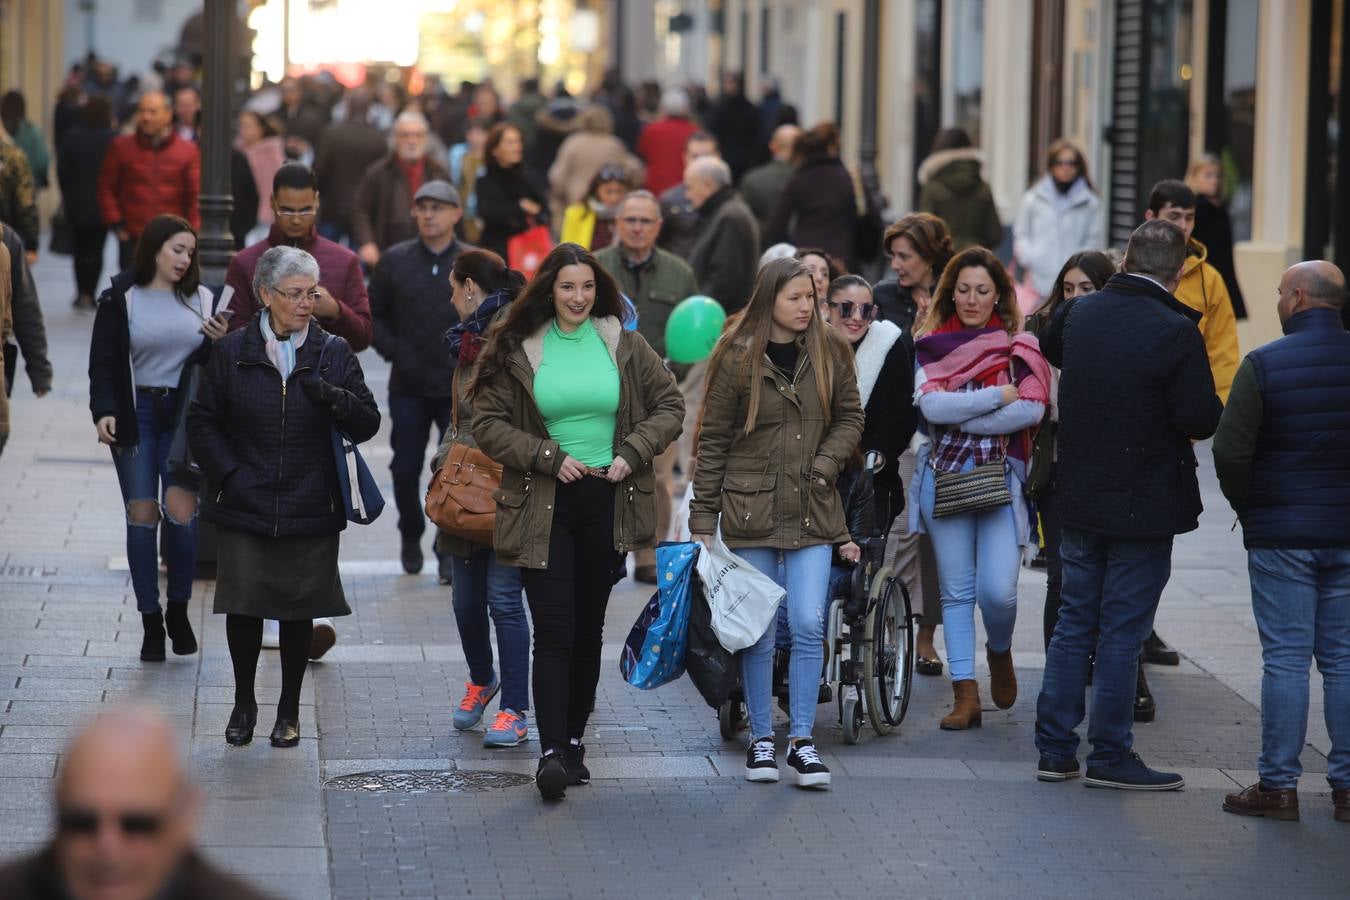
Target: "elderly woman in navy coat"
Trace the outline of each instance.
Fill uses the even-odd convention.
[[[191,446],[207,480],[201,517],[217,525],[218,564],[214,612],[226,615],[226,630],[236,681],[235,705],[225,732],[228,744],[249,744],[258,715],[254,684],[264,619],[279,619],[282,686],[271,742],[274,747],[295,746],[299,739],[298,712],[300,687],[309,657],[316,618],[350,614],[338,572],[339,533],[346,527],[345,505],[340,497],[331,433],[334,424],[355,442],[367,440],[377,432],[381,416],[353,351],[343,338],[331,336],[312,318],[320,270],[314,258],[296,247],[270,248],[258,261],[252,288],[262,308],[248,326],[218,341],[188,421]]]

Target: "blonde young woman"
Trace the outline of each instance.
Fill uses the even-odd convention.
[[[724,333],[710,357],[689,524],[690,533],[706,547],[720,524],[723,541],[751,564],[785,586],[792,643],[789,672],[790,715],[788,767],[800,787],[828,787],[831,775],[814,747],[812,735],[823,656],[823,635],[833,545],[851,542],[835,481],[861,438],[864,420],[850,348],[822,319],[810,269],[799,260],[779,258],[761,267],[748,305]],[[774,626],[742,656],[743,682],[752,735],[744,775],[752,782],[777,782],[779,773],[775,755],[771,693]],[[857,559],[858,547],[842,549]]]

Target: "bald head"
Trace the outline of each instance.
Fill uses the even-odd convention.
[[[1282,323],[1292,316],[1307,309],[1320,308],[1341,309],[1345,299],[1345,278],[1340,269],[1333,263],[1321,260],[1302,262],[1288,268],[1283,274],[1278,290],[1279,300],[1277,308]]]
[[[58,830],[57,851],[63,874],[75,900],[142,900],[158,896],[194,843],[198,797],[189,784],[178,750],[178,736],[160,713],[141,707],[118,707],[81,729],[67,750],[57,783]]]
[[[769,146],[774,159],[778,161],[786,161],[791,158],[793,147],[798,137],[802,133],[802,129],[796,125],[784,124],[776,128],[772,134]]]
[[[172,124],[172,113],[168,97],[161,91],[146,91],[137,102],[136,120],[138,132],[147,138],[158,139],[166,135]]]

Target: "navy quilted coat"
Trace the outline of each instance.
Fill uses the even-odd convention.
[[[1045,357],[1060,369],[1058,451],[1056,467],[1056,505],[1065,525],[1119,539],[1160,539],[1196,529],[1202,508],[1192,441],[1210,437],[1216,429],[1222,410],[1197,322],[1200,315],[1173,298],[1160,286],[1139,276],[1118,273],[1100,291],[1062,306],[1040,338]]]
[[[314,373],[327,335],[315,320],[310,323],[308,336],[297,352],[296,365],[285,385],[266,355],[258,316],[245,328],[231,333],[216,343],[187,423],[193,454],[207,477],[201,506],[201,518],[228,528],[266,536],[314,536],[338,533],[346,527],[344,504],[340,501],[330,426],[335,420],[327,409],[312,403],[299,382]],[[379,429],[380,414],[357,359],[344,338],[332,340],[317,375],[325,381],[349,391],[348,412],[336,425],[356,443],[370,439]]]

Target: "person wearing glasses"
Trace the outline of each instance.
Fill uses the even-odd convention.
[[[665,357],[666,324],[674,307],[686,298],[697,293],[697,283],[693,270],[684,260],[656,245],[662,226],[660,202],[651,191],[637,190],[628,194],[619,205],[617,221],[617,242],[595,253],[596,260],[617,282],[621,291],[634,305],[638,314],[638,331],[658,355]],[[657,510],[657,543],[666,540],[670,530],[673,472],[679,452],[679,441],[673,443],[655,459]],[[686,411],[683,434],[691,434],[700,404],[702,380],[690,377],[690,367],[676,365],[671,367],[678,380]],[[635,553],[635,579],[646,584],[656,584],[655,551],[647,547]],[[686,464],[681,471],[689,472]]]
[[[623,553],[653,544],[657,528],[653,460],[679,435],[685,407],[670,372],[639,333],[622,328],[623,302],[616,282],[584,247],[562,243],[547,255],[534,277],[509,307],[505,320],[493,327],[467,394],[475,409],[471,429],[480,449],[503,466],[501,486],[494,494],[497,505],[493,542],[499,564],[521,567],[534,629],[534,690],[541,755],[535,780],[543,800],[561,800],[568,786],[589,783],[582,740],[593,706],[600,672],[604,616],[613,584],[624,577]]]
[[[1090,179],[1086,160],[1081,150],[1069,140],[1061,138],[1051,144],[1046,157],[1046,173],[1024,194],[1019,213],[1013,226],[1014,258],[1030,279],[1031,285],[1040,297],[1049,297],[1054,287],[1055,279],[1064,260],[1080,251],[1104,248],[1106,244],[1104,211]]]
[[[618,207],[628,190],[628,175],[620,165],[605,165],[592,178],[586,198],[565,208],[561,236],[562,242],[572,242],[591,250],[609,247],[615,238]]]
[[[352,251],[319,235],[315,224],[321,207],[316,178],[310,167],[298,162],[290,162],[280,167],[272,181],[271,207],[275,215],[275,221],[265,239],[244,249],[233,258],[227,272],[225,288],[233,315],[230,324],[232,330],[242,329],[255,319],[262,307],[251,286],[258,260],[270,249],[280,246],[296,247],[313,256],[319,266],[319,297],[313,315],[330,332],[346,339],[354,351],[359,352],[371,345],[373,338],[372,316],[364,280],[358,259]]]
[[[235,674],[235,704],[225,731],[231,745],[249,744],[257,718],[254,684],[265,619],[278,620],[282,685],[271,742],[274,747],[294,747],[299,741],[299,693],[315,637],[314,618],[350,614],[338,572],[339,535],[347,524],[331,439],[334,424],[356,444],[374,436],[381,416],[350,344],[340,337],[331,337],[314,316],[322,298],[318,262],[302,249],[283,246],[269,249],[256,264],[253,288],[264,309],[242,330],[233,332],[215,346],[188,421],[189,441],[206,480],[202,517],[216,525],[218,557],[214,612],[226,615],[226,635]]]
[[[0,867],[0,896],[10,900],[94,900],[111,896],[141,900],[264,900],[264,894],[209,864],[195,848],[204,795],[191,781],[179,751],[180,737],[162,714],[141,708],[118,707],[103,714],[80,730],[62,754],[62,766],[55,782],[56,834],[52,840],[33,854]]]

